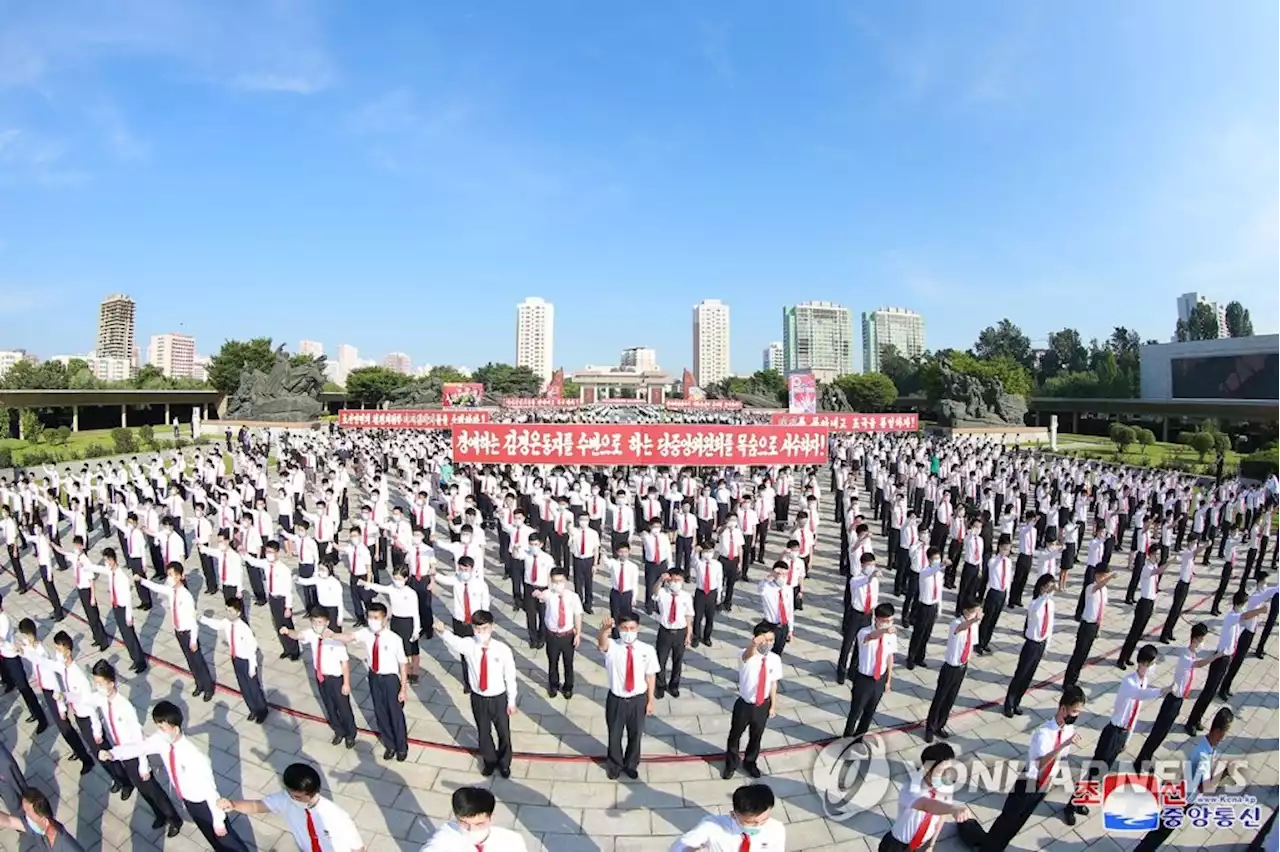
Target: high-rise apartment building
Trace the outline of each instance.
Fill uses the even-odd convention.
[[[783,309],[783,328],[784,372],[810,371],[820,381],[827,382],[853,371],[853,330],[851,313],[847,308],[827,302],[807,302]]]
[[[196,343],[194,337],[178,333],[165,333],[151,336],[148,351],[147,363],[160,369],[167,378],[193,378]]]
[[[339,344],[337,351],[337,361],[333,380],[337,383],[345,386],[346,380],[350,372],[361,366],[357,347],[346,344]]]
[[[762,365],[762,370],[784,373],[785,367],[784,347],[782,341],[770,342],[763,350]]]
[[[412,365],[410,357],[406,353],[398,352],[388,353],[383,359],[381,366],[389,370],[405,375],[409,375],[412,370]]]
[[[623,350],[619,363],[622,369],[630,369],[640,372],[655,372],[659,369],[655,349],[647,347],[633,347]]]
[[[8,371],[19,362],[25,360],[36,361],[35,357],[23,349],[16,349],[12,350],[0,350],[0,378],[3,378]]]
[[[206,355],[196,355],[193,359],[191,378],[200,381],[208,381],[208,371],[211,361],[211,357]]]
[[[899,354],[907,358],[913,358],[925,352],[924,320],[919,313],[896,307],[886,307],[870,312],[863,312],[862,317],[863,373],[880,372],[881,359],[888,346],[893,345]]]
[[[318,359],[324,355],[324,347],[322,343],[310,340],[302,340],[299,344],[299,354],[303,355],[307,355]]]
[[[553,373],[554,319],[554,304],[538,297],[528,297],[517,306],[516,355],[516,366],[528,366],[542,381],[544,385],[551,380]]]
[[[1202,303],[1209,305],[1217,317],[1219,338],[1226,338],[1230,336],[1226,324],[1225,306],[1207,299],[1194,291],[1180,295],[1177,299],[1177,305],[1178,319],[1185,323],[1189,321],[1192,313],[1197,304]]]
[[[730,307],[717,299],[706,299],[693,307],[693,372],[698,386],[705,387],[729,377],[731,373],[730,342]]]
[[[95,350],[96,357],[120,358],[132,361],[135,357],[135,325],[136,307],[134,301],[127,295],[118,294],[109,296],[101,303]]]

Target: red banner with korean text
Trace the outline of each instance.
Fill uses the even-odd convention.
[[[490,412],[486,410],[463,409],[455,408],[439,410],[411,410],[345,409],[339,412],[338,425],[342,428],[398,429],[448,429],[461,424],[473,425],[488,423],[490,419]]]
[[[516,409],[568,409],[580,407],[580,400],[573,398],[531,397],[504,397],[501,402],[501,407]]]
[[[593,425],[589,424],[529,425],[490,424],[453,431],[453,462],[613,465],[774,465],[823,464],[828,458],[828,434],[825,429],[769,426],[736,426],[657,424]]]
[[[703,399],[699,400],[687,399],[673,399],[665,401],[665,406],[668,410],[681,411],[740,411],[744,406],[740,400],[724,399]]]
[[[442,384],[441,401],[445,407],[468,407],[473,408],[478,407],[483,403],[484,389],[484,384],[476,382],[466,383],[446,383]]]
[[[817,379],[810,373],[793,373],[787,376],[789,403],[789,412],[793,414],[813,414],[817,412]]]
[[[918,430],[918,415],[914,413],[907,414],[885,413],[866,414],[852,413],[830,413],[808,414],[775,413],[771,415],[772,425],[779,426],[820,428],[835,432],[897,432]]]

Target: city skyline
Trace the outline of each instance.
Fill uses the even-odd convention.
[[[95,331],[91,307],[106,293],[127,292],[137,301],[140,336],[181,329],[214,353],[224,339],[324,340],[375,353],[401,349],[419,363],[509,361],[509,306],[533,292],[557,306],[557,367],[613,360],[620,336],[654,347],[675,370],[688,358],[688,305],[712,297],[732,306],[731,370],[747,373],[778,333],[780,305],[829,300],[858,313],[893,303],[931,317],[930,348],[970,347],[981,329],[1007,316],[1036,341],[1065,326],[1103,340],[1120,324],[1151,340],[1169,338],[1175,296],[1190,291],[1248,306],[1259,334],[1278,330],[1277,107],[1274,77],[1275,6],[1180,4],[1176,13],[1147,16],[1129,6],[1029,6],[1004,0],[983,6],[806,4],[788,9],[784,34],[767,5],[735,4],[701,13],[662,1],[624,15],[556,16],[510,1],[477,8],[422,3],[354,21],[329,4],[298,0],[287,14],[237,13],[205,0],[173,7],[28,4],[7,23],[12,63],[0,62],[0,283],[8,347],[47,353],[88,351]]]

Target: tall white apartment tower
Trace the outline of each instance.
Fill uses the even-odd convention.
[[[730,307],[717,299],[706,299],[693,307],[693,372],[698,386],[704,387],[727,378],[731,374],[730,359]]]
[[[194,364],[196,352],[196,343],[194,337],[178,333],[165,333],[151,336],[148,349],[148,363],[160,369],[165,376],[172,378],[191,378],[194,374]]]
[[[528,297],[517,306],[516,366],[528,366],[546,385],[553,375],[554,305],[540,297]]]
[[[910,359],[922,354],[925,350],[924,320],[920,314],[903,308],[887,307],[862,314],[863,373],[880,372],[882,356],[888,346],[893,345],[900,355]]]

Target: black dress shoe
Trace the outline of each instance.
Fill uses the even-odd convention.
[[[691,647],[698,647],[700,643],[700,639],[696,638],[692,638],[690,644]]]
[[[152,826],[153,829],[158,829],[166,825],[167,820],[163,817],[158,817],[153,821]]]
[[[609,780],[617,780],[621,774],[620,770],[615,767],[610,766],[606,770],[606,774]]]
[[[286,659],[290,658],[290,654],[287,652],[283,652],[279,654],[278,659]]]
[[[845,672],[842,670],[837,672],[836,679],[836,683],[839,685],[843,685],[846,681],[846,677]]]
[[[342,735],[335,735],[331,741],[331,745],[335,746],[339,744],[342,740]]]
[[[511,775],[511,771],[509,767],[499,767],[498,773],[502,779],[509,779]]]
[[[672,686],[668,688],[668,692],[671,697],[679,698],[680,694],[680,691],[678,687]]]
[[[410,674],[407,678],[409,684],[414,685],[419,684],[420,676],[417,674]]]
[[[1014,718],[1014,712],[1012,708],[1006,707],[1002,711],[1005,718]]]
[[[1020,707],[1016,707],[1018,708],[1014,708],[1014,715],[1019,716],[1025,715],[1024,714]]]
[[[35,730],[34,734],[38,736],[44,732],[48,727],[48,723],[49,722],[45,721],[38,724]]]
[[[949,739],[953,735],[951,731],[946,727],[942,727],[935,732],[938,737],[942,739]]]
[[[384,750],[383,757],[384,760],[391,760],[395,754],[394,749],[388,748]]]
[[[1064,823],[1069,826],[1074,826],[1076,823],[1076,812],[1072,806],[1069,805],[1062,810],[1061,816]]]
[[[135,789],[131,786],[123,789],[121,796],[121,801],[128,801],[131,797]]]
[[[122,785],[117,781],[113,781],[109,789],[109,793],[117,793],[121,791]]]
[[[634,780],[638,780],[638,769],[626,769],[624,768],[623,772],[629,779]]]
[[[345,748],[349,750],[354,748],[357,740],[353,737],[345,740]]]
[[[548,698],[556,698],[558,694],[558,689],[554,688],[547,688],[547,694]]]
[[[214,690],[210,690],[205,692],[202,699],[205,703],[211,701],[214,697]]]
[[[481,773],[483,777],[491,777],[496,770],[496,766],[489,764],[485,764],[482,768]]]
[[[566,700],[570,700],[573,696],[573,690],[569,689],[563,689],[561,692],[562,697]]]
[[[909,671],[913,670],[915,667],[915,663],[908,661],[905,665],[905,669]]]
[[[744,770],[748,776],[754,779],[759,779],[762,774],[757,765],[753,763],[744,764]]]
[[[655,699],[661,699],[665,697],[666,691],[664,687],[656,687],[654,693]]]
[[[934,740],[934,733],[931,728],[926,727],[924,730],[923,738],[926,743],[932,743]]]
[[[726,762],[722,768],[720,776],[723,780],[727,780],[733,776],[735,769]]]
[[[702,640],[703,644],[708,647],[712,647],[713,643],[712,639],[708,638]]]
[[[86,775],[92,771],[94,766],[92,759],[88,758],[84,758],[82,761],[82,767],[79,774],[82,776]]]
[[[930,668],[925,660],[921,660],[916,663],[916,665],[922,668]]]
[[[166,832],[166,837],[171,838],[176,837],[180,832],[183,824],[179,822],[170,825]]]
[[[395,760],[398,762],[405,762],[407,759],[407,752],[400,752],[395,755]]]

